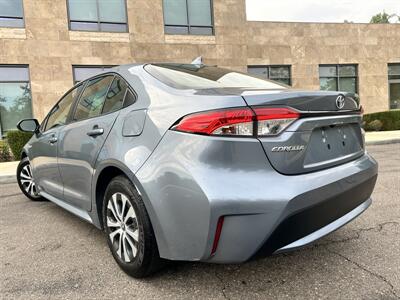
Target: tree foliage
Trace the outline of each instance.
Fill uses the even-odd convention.
[[[19,131],[17,130],[11,130],[7,132],[7,142],[9,146],[14,157],[15,158],[19,158],[23,149],[25,145],[30,139],[32,137],[33,133]]]
[[[371,18],[370,23],[380,24],[384,24],[391,23],[392,20],[395,20],[392,22],[400,22],[400,16],[399,16],[396,14],[389,14],[384,11],[381,13],[379,13],[375,15]]]

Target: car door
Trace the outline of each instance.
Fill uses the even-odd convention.
[[[91,181],[95,163],[98,155],[115,121],[123,102],[123,97],[125,92],[124,87],[119,86],[120,82],[119,76],[114,79],[114,75],[107,75],[88,80],[84,90],[76,104],[72,122],[61,129],[59,136],[60,143],[58,145],[58,162],[64,186],[64,200],[74,206],[89,211],[91,208]]]
[[[40,191],[51,195],[61,200],[63,196],[63,185],[57,162],[57,146],[60,130],[69,120],[71,109],[76,98],[82,89],[82,85],[80,85],[67,92],[62,98],[52,109],[41,126],[40,131],[32,140],[28,153],[29,158],[32,166],[32,170],[35,181]]]

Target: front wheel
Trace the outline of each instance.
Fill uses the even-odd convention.
[[[32,169],[28,157],[24,157],[20,162],[17,168],[17,181],[20,188],[24,195],[28,197],[30,200],[37,201],[43,200],[43,199],[38,193],[37,187],[33,179],[32,173]]]
[[[106,190],[103,202],[103,222],[107,241],[112,254],[114,258],[123,271],[129,275],[138,278],[145,277],[158,270],[161,264],[156,241],[149,217],[141,197],[128,179],[123,176],[116,176],[109,184]]]

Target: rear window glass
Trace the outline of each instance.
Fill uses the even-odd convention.
[[[267,80],[243,73],[226,69],[211,66],[188,64],[149,64],[144,67],[147,72],[157,79],[171,87],[179,89],[199,89],[222,88],[241,88],[264,89],[284,89],[288,86]]]

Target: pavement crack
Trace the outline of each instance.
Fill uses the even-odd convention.
[[[349,241],[358,240],[361,236],[363,233],[372,231],[381,232],[384,228],[385,226],[390,225],[399,225],[399,222],[393,221],[390,221],[386,222],[380,223],[375,226],[366,228],[361,228],[356,230],[350,231],[356,235],[337,240],[330,240],[326,242],[323,242],[318,245],[322,246],[325,246],[333,244],[349,242]]]
[[[359,263],[344,255],[328,248],[329,247],[325,247],[325,249],[329,252],[338,256],[351,263],[358,268],[383,282],[390,287],[390,291],[396,299],[400,299],[400,297],[397,293],[395,288],[393,285],[387,278],[380,274],[374,272],[368,269]],[[391,222],[386,222],[389,223]]]
[[[215,270],[214,275],[215,273],[215,277],[219,280],[222,285],[222,287],[221,291],[224,298],[229,300],[230,298],[226,295],[225,291],[227,286],[226,285],[222,277],[218,274],[217,270]]]

